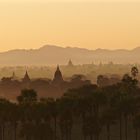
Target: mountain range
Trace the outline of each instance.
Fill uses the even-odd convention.
[[[106,63],[111,61],[115,63],[120,63],[124,64],[133,63],[139,63],[140,59],[140,47],[134,48],[136,49],[128,50],[123,49],[113,50],[102,49],[90,50],[81,48],[73,47],[68,47],[64,48],[59,46],[51,45],[46,45],[38,49],[34,49],[26,50],[20,49],[12,50],[5,52],[1,52],[0,55],[0,65],[46,65],[67,64],[69,59],[71,59],[72,60],[74,64],[81,64],[88,63],[88,64],[93,62],[97,63],[101,62]]]

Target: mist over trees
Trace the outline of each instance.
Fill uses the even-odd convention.
[[[140,65],[139,64],[128,64],[122,65],[124,64],[118,64],[111,62],[104,63],[98,62],[100,63],[90,62],[86,64],[77,65],[75,64],[75,60],[72,60],[73,64],[73,66],[69,66],[68,64],[68,60],[67,60],[65,65],[60,65],[61,70],[64,78],[65,80],[69,80],[72,76],[76,74],[84,75],[90,80],[94,82],[92,83],[96,83],[96,78],[97,80],[98,75],[105,75],[109,77],[114,76],[119,76],[120,78],[122,77],[124,73],[128,73],[132,72],[129,70],[135,65],[140,69]],[[56,69],[56,65],[54,66],[43,65],[41,66],[31,65],[33,66],[28,66],[24,65],[26,66],[1,66],[0,69],[0,78],[7,77],[11,77],[13,74],[14,71],[16,77],[20,80],[24,75],[26,71],[27,70],[31,78],[32,79],[36,79],[40,78],[45,79],[52,79],[54,75],[54,73]]]

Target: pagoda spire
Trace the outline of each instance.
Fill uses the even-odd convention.
[[[71,66],[69,67],[73,66],[72,60],[70,59],[69,58],[68,66]]]
[[[27,69],[24,77],[23,80],[23,82],[30,82],[30,78],[28,74],[28,73]]]
[[[57,65],[57,71],[60,71],[59,65]]]
[[[54,75],[53,82],[55,83],[59,83],[63,82],[63,79],[62,74],[60,70],[59,65],[57,65],[57,68]]]
[[[16,80],[17,78],[15,72],[13,72],[11,78],[12,80]]]
[[[16,76],[15,72],[13,72],[12,76],[13,80]]]

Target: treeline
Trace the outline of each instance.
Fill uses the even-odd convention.
[[[21,95],[17,97],[17,102],[15,103],[9,101],[5,99],[0,99],[0,140],[65,140],[128,140],[139,140],[140,138],[139,129],[140,131],[140,89],[138,86],[137,76],[138,72],[137,68],[132,68],[132,75],[125,74],[122,79],[120,83],[113,85],[104,87],[100,87],[96,85],[87,85],[82,87],[78,89],[73,89],[69,90],[60,98],[55,99],[51,98],[46,98],[38,99],[37,94],[33,89],[25,89],[21,91]]]

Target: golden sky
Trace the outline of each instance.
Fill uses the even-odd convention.
[[[135,0],[135,2],[130,0],[123,0],[123,2],[116,0],[97,0],[78,0],[15,0],[0,0],[0,51],[3,51],[13,49],[23,49],[38,48],[46,44],[52,44],[61,46],[65,47],[66,46],[79,47],[93,49],[100,48],[113,49],[117,49],[121,48],[130,49],[140,46],[140,4],[139,0]]]

